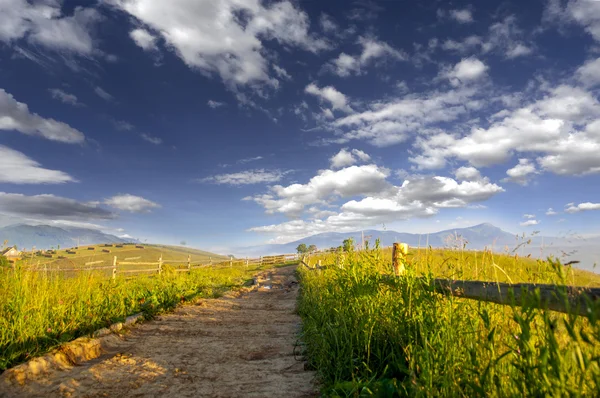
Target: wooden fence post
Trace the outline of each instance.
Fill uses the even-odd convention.
[[[232,255],[231,257],[230,255],[230,267],[232,267],[233,259]]]
[[[260,257],[260,264],[262,267],[263,263],[263,259],[261,255]]]
[[[44,277],[47,277],[47,263],[44,263]],[[38,263],[39,265],[39,260]],[[15,264],[16,266],[16,263]]]
[[[209,257],[209,264],[212,265],[212,257]]]
[[[247,268],[249,264],[249,260],[247,256],[246,258],[246,263],[245,264]]]
[[[158,270],[159,276],[162,272],[162,262],[163,264],[162,253],[161,255],[158,262]]]
[[[191,255],[188,255],[188,260],[187,265],[188,271],[191,271]]]
[[[113,261],[112,278],[113,279],[117,278],[116,277],[117,271],[117,256],[114,256]]]
[[[393,243],[393,264],[394,274],[397,276],[402,275],[405,271],[405,264],[406,260],[405,256],[407,255],[408,251],[408,245],[401,243]]]

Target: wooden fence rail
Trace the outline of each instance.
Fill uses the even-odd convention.
[[[432,289],[442,294],[505,305],[527,305],[538,308],[547,309],[559,312],[587,316],[592,311],[600,317],[600,288],[590,288],[574,286],[524,283],[513,284],[485,281],[434,279],[430,281]],[[394,242],[392,255],[394,272],[397,277],[406,272],[406,256],[408,252],[408,245]]]
[[[39,266],[23,268],[24,270],[38,272],[75,272],[105,270],[112,270],[112,279],[116,278],[117,274],[149,273],[152,272],[162,274],[164,262],[162,256],[155,262],[136,262],[131,260],[141,259],[141,256],[124,258],[124,261],[118,261],[117,255],[113,257],[112,265],[106,266],[93,266],[104,263],[104,260],[96,261],[85,263],[85,267],[75,268],[49,268],[45,263],[43,268]],[[218,262],[214,262],[209,257],[209,263],[195,262],[191,262],[191,255],[188,255],[187,261],[183,260],[167,261],[166,263],[180,266],[183,265],[187,267],[183,268],[176,268],[174,272],[188,272],[194,269],[209,267],[224,267],[258,265],[273,265],[297,260],[297,255],[283,255],[262,257],[251,259],[247,258],[243,259],[235,259],[232,257],[228,260]],[[120,266],[155,266],[151,268],[131,269],[121,269]]]

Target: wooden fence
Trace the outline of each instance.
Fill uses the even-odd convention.
[[[585,316],[593,315],[600,320],[600,288],[592,288],[575,286],[523,283],[512,284],[487,281],[457,280],[435,278],[427,280],[430,288],[441,294],[463,298],[514,306],[526,306],[543,309],[547,309],[563,313]],[[408,245],[400,243],[394,243],[392,252],[394,276],[382,279],[386,280],[392,280],[406,273]],[[307,264],[303,258],[299,263],[312,270],[324,269],[328,266],[322,266],[320,260],[313,266]]]
[[[254,258],[235,259],[232,257],[228,260],[217,262],[213,262],[211,257],[208,263],[196,262],[191,262],[191,255],[188,255],[187,261],[164,261],[162,256],[155,262],[151,262],[133,261],[140,260],[142,256],[125,258],[120,262],[117,256],[114,256],[111,264],[105,265],[105,260],[94,261],[85,263],[83,267],[67,268],[58,268],[48,267],[48,263],[38,265],[34,267],[23,267],[24,270],[38,272],[71,272],[111,270],[113,279],[119,274],[132,274],[141,273],[162,274],[165,263],[174,266],[178,266],[173,270],[176,272],[188,272],[194,269],[209,267],[227,267],[257,265],[275,265],[297,260],[298,256],[294,254],[283,254],[285,255],[269,256]]]

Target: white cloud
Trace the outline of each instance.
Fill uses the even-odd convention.
[[[289,171],[255,169],[235,173],[221,174],[201,179],[200,182],[212,183],[222,185],[244,185],[279,182]]]
[[[226,104],[223,102],[221,102],[213,100],[209,100],[207,103],[207,104],[210,108],[214,109],[225,106]]]
[[[338,57],[329,62],[328,67],[332,72],[341,77],[346,77],[354,74],[358,74],[362,73],[363,69],[374,62],[386,60],[399,61],[407,60],[408,56],[405,52],[394,48],[388,44],[379,40],[375,37],[360,36],[356,42],[362,47],[361,53],[355,56],[349,55],[344,52],[340,53]]]
[[[159,35],[187,65],[208,75],[216,72],[230,89],[254,83],[265,83],[276,88],[277,81],[268,74],[268,62],[262,41],[271,40],[285,46],[299,47],[308,51],[315,52],[328,48],[330,44],[309,34],[309,16],[289,1],[273,2],[265,5],[259,0],[242,1],[234,0],[175,0],[167,2],[151,0],[111,0],[112,4],[133,16]]]
[[[303,213],[314,214],[318,212],[317,204],[335,208],[339,199],[350,199],[339,206],[339,210],[334,215],[331,210],[323,214],[323,220],[313,216],[311,220],[295,220],[282,223],[252,228],[251,231],[273,234],[278,234],[277,241],[289,241],[319,232],[355,230],[393,221],[409,219],[415,217],[428,217],[434,215],[442,208],[466,207],[473,203],[483,201],[504,190],[486,178],[482,178],[478,181],[468,181],[458,182],[448,177],[416,177],[408,179],[400,186],[395,186],[386,181],[390,171],[375,165],[352,166],[339,170],[322,170],[306,184],[293,184],[287,187],[274,186],[269,193],[247,198],[263,206],[268,214],[282,213],[294,217],[300,217]]]
[[[111,207],[124,211],[132,212],[136,213],[143,212],[148,212],[155,208],[160,208],[161,206],[156,203],[138,196],[133,195],[129,194],[120,194],[107,199],[103,203]]]
[[[592,87],[600,84],[600,57],[594,60],[590,60],[586,62],[582,66],[577,69],[576,74],[578,80],[588,87]]]
[[[330,164],[333,169],[337,169],[353,165],[360,161],[365,162],[370,161],[370,156],[364,152],[360,150],[354,149],[350,152],[347,148],[343,148],[335,155],[330,158]]]
[[[320,25],[324,32],[330,33],[334,33],[338,31],[339,27],[335,21],[328,15],[324,13],[323,12],[320,16],[319,21]]]
[[[335,155],[330,158],[330,163],[332,168],[335,169],[343,168],[352,165],[356,163],[356,159],[353,157],[351,152],[346,149],[348,148],[343,148]]]
[[[563,22],[576,23],[582,26],[596,41],[600,41],[600,3],[593,0],[567,0],[564,7],[562,6],[563,2],[559,0],[549,0],[544,15],[544,20],[552,22]]]
[[[22,153],[4,146],[0,145],[0,183],[27,184],[53,184],[69,182],[75,182],[76,180],[68,174],[61,171],[42,168],[39,163],[33,160]]]
[[[60,89],[55,88],[53,89],[49,89],[49,91],[54,99],[60,100],[61,102],[75,106],[82,106],[83,104],[79,102],[76,96],[72,94],[67,93],[64,91]]]
[[[85,139],[84,134],[78,130],[64,123],[51,119],[46,119],[34,113],[30,112],[27,105],[16,101],[13,96],[0,88],[0,130],[14,130],[29,135],[40,136],[50,140],[68,143],[82,143]]]
[[[280,67],[277,65],[273,65],[273,68],[279,78],[286,80],[291,80],[292,78],[287,72],[284,68]]]
[[[529,183],[531,176],[538,173],[534,163],[533,163],[528,159],[522,158],[524,159],[519,159],[519,163],[512,168],[505,172],[509,176],[501,181],[505,182],[513,182],[525,186]]]
[[[244,158],[237,161],[238,164],[244,164],[260,160],[264,159],[263,158],[262,156],[258,156],[254,157]]]
[[[535,215],[529,214],[525,214],[524,213],[523,218],[530,219],[535,219],[536,217]]]
[[[146,141],[151,143],[155,145],[159,145],[163,142],[161,138],[148,135],[148,134],[143,133],[139,135]]]
[[[515,153],[538,153],[537,162],[543,170],[563,175],[580,175],[600,172],[600,157],[596,156],[600,148],[600,104],[594,96],[580,88],[563,85],[548,90],[548,94],[543,98],[513,111],[508,111],[503,118],[498,118],[486,128],[474,126],[468,134],[464,135],[439,132],[417,140],[414,147],[421,152],[410,159],[421,169],[443,167],[450,156],[469,162],[476,167],[488,166],[505,162]],[[520,165],[513,173],[533,170],[531,165]]]
[[[365,140],[374,145],[382,147],[397,144],[406,140],[413,134],[418,134],[427,130],[438,123],[453,121],[465,114],[473,107],[477,107],[479,103],[472,98],[479,93],[473,87],[461,87],[445,92],[434,91],[429,93],[407,95],[400,98],[393,98],[382,101],[374,101],[367,105],[367,110],[340,118],[330,123],[329,129],[341,136],[337,140],[342,143],[352,140]]]
[[[585,203],[581,203],[577,205],[576,205],[572,203],[567,205],[565,209],[565,212],[570,213],[575,213],[583,211],[598,210],[600,210],[600,203],[596,203],[586,202]]]
[[[51,0],[34,2],[32,3],[26,0],[3,0],[0,4],[0,41],[11,44],[20,39],[25,39],[32,44],[42,46],[49,50],[64,51],[86,55],[91,55],[94,51],[94,42],[91,33],[95,26],[101,19],[100,13],[93,8],[76,7],[72,16],[63,16],[61,8],[63,2]]]
[[[331,86],[320,88],[313,83],[312,83],[305,87],[305,92],[316,96],[322,100],[329,102],[334,110],[339,110],[350,113],[353,111],[348,104],[346,96]]]
[[[307,205],[320,204],[333,197],[348,197],[373,193],[379,193],[393,187],[385,180],[389,173],[386,169],[380,168],[374,165],[365,165],[363,166],[352,166],[337,171],[329,170],[322,170],[306,184],[293,184],[286,187],[279,185],[271,187],[270,193],[249,198],[262,205],[268,214],[281,213],[291,215],[299,215]]]
[[[526,220],[528,221],[521,222],[520,225],[521,226],[525,227],[537,225],[539,224],[539,221],[537,220]]]
[[[517,25],[516,17],[512,15],[505,18],[500,22],[492,24],[485,36],[471,35],[459,41],[448,39],[444,41],[440,47],[444,50],[458,52],[462,54],[468,54],[477,51],[483,54],[494,53],[499,53],[510,59],[532,54],[534,51],[531,44],[526,44],[524,41],[525,34]]]
[[[472,17],[472,12],[468,9],[456,9],[454,10],[450,10],[449,14],[451,18],[462,24],[470,23],[474,22],[473,15]]]
[[[36,219],[53,220],[60,219],[73,221],[99,219],[111,219],[115,218],[115,214],[105,209],[98,207],[98,203],[84,203],[71,199],[48,194],[35,195],[31,196],[21,194],[0,192],[0,212],[23,217]]]
[[[157,37],[151,34],[148,30],[142,28],[138,28],[131,31],[129,35],[139,47],[146,51],[154,51],[158,49],[156,44],[157,40]]]
[[[450,81],[452,85],[456,86],[483,78],[486,74],[489,67],[477,58],[467,58],[462,60],[458,63],[449,71],[444,72],[444,74]]]
[[[480,173],[476,168],[472,167],[470,167],[462,166],[455,171],[455,176],[458,181],[477,181],[482,179],[482,177]]]
[[[95,86],[94,92],[103,99],[110,102],[110,101],[114,100],[114,97],[103,89],[101,87],[97,86],[96,88]]]
[[[549,216],[557,215],[558,214],[557,212],[552,209],[554,208],[549,208],[546,212],[545,214]]]

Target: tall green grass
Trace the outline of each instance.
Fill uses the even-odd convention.
[[[458,279],[493,279],[496,267],[499,280],[510,279],[515,282],[569,283],[569,277],[587,285],[586,276],[556,264],[495,256],[488,261],[479,261],[477,272],[462,266],[468,259],[445,259],[434,252],[411,252],[407,274],[390,280],[391,260],[387,252],[377,249],[333,255],[323,259],[323,264],[338,264],[319,271],[300,269],[301,287],[299,312],[303,320],[303,338],[309,363],[320,375],[325,396],[498,396],[597,396],[600,391],[600,324],[597,320],[534,309],[533,301],[523,307],[512,307],[440,295],[431,289],[430,278],[447,276],[448,271]],[[474,266],[474,258],[483,254],[464,252],[463,256],[472,256],[470,265]]]
[[[162,275],[150,277],[138,276],[131,278],[117,277],[114,281],[100,273],[83,271],[70,277],[54,273],[29,272],[20,269],[0,268],[0,372],[9,367],[46,352],[57,345],[107,326],[132,314],[142,312],[149,316],[174,307],[179,303],[195,296],[214,297],[229,289],[242,285],[258,267],[240,267],[213,269],[209,268],[194,270],[189,273],[176,273],[170,266],[165,266]]]

